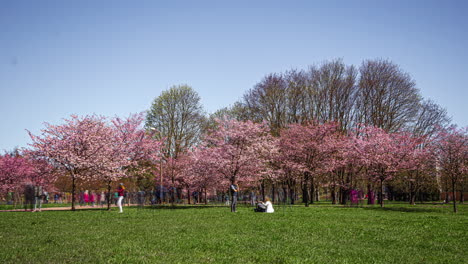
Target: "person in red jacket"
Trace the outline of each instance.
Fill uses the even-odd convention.
[[[119,211],[120,209],[119,213],[123,213],[122,204],[123,199],[125,194],[125,187],[122,182],[121,184],[120,182],[118,189],[117,188],[118,196],[117,204],[119,207]]]

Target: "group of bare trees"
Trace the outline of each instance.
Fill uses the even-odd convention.
[[[431,135],[438,126],[446,126],[450,121],[445,110],[432,101],[423,99],[413,79],[397,65],[390,61],[381,59],[364,61],[359,68],[344,64],[342,60],[338,59],[310,67],[306,70],[291,70],[284,73],[273,73],[267,75],[251,89],[245,93],[241,101],[222,111],[240,120],[266,121],[271,125],[271,129],[277,134],[281,128],[293,123],[303,123],[313,120],[321,122],[335,121],[340,123],[342,129],[346,130],[359,124],[366,124],[381,128],[388,132],[394,132],[400,130],[408,130],[418,134]]]

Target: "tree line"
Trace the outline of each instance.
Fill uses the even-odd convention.
[[[385,194],[390,200],[402,197],[414,205],[417,195],[422,193],[437,194],[451,189],[456,212],[455,193],[460,191],[462,200],[466,189],[467,147],[467,128],[457,128],[451,124],[446,110],[430,100],[424,100],[412,77],[391,61],[378,59],[365,61],[358,67],[344,64],[342,60],[333,60],[301,70],[294,69],[281,73],[268,74],[233,105],[208,115],[204,112],[198,93],[187,85],[172,86],[155,99],[146,114],[108,121],[98,116],[74,117],[57,126],[47,125],[40,136],[30,135],[34,142],[19,155],[4,154],[0,160],[0,185],[4,192],[24,182],[39,179],[54,183],[70,183],[74,193],[76,184],[104,182],[109,190],[117,180],[126,179],[134,183],[135,188],[149,189],[164,185],[179,190],[172,193],[172,201],[186,189],[188,199],[192,190],[208,192],[224,190],[229,183],[238,180],[243,188],[273,195],[281,189],[285,201],[293,202],[299,196],[306,206],[318,199],[320,191],[329,193],[333,203],[346,203],[357,189],[367,195],[368,202],[372,203],[375,195],[383,207]],[[38,174],[24,171],[25,166],[11,165],[21,159],[39,161],[48,166],[50,173]]]

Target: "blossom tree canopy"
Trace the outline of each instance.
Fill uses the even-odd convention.
[[[209,164],[204,167],[211,167],[221,181],[226,180],[230,182],[239,181],[245,185],[249,185],[257,182],[260,176],[268,171],[268,160],[271,155],[271,151],[275,149],[274,138],[270,135],[268,127],[265,123],[257,124],[250,121],[243,122],[234,120],[218,119],[217,121],[219,125],[217,130],[213,131],[206,137],[204,142],[205,146],[205,153],[201,154]]]
[[[10,191],[26,180],[26,176],[32,172],[32,168],[28,162],[24,157],[20,156],[15,156],[8,154],[0,156],[0,192],[5,192]]]
[[[114,139],[113,130],[106,123],[104,118],[95,115],[82,117],[72,115],[70,119],[65,119],[65,124],[57,125],[45,124],[46,128],[41,131],[41,136],[37,136],[29,133],[33,142],[31,145],[31,155],[46,160],[55,167],[64,171],[69,174],[72,179],[72,210],[75,210],[75,188],[77,179],[88,180],[98,177],[98,172],[102,173],[104,171],[112,175],[119,175],[114,168],[119,168],[129,163],[128,159],[123,155],[115,156],[115,148],[119,146]]]

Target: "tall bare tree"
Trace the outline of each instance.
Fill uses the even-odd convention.
[[[317,68],[311,68],[311,85],[312,99],[315,106],[317,115],[316,119],[322,122],[329,122],[334,121],[340,123],[342,129],[345,130],[351,125],[354,117],[353,115],[356,97],[356,86],[357,70],[352,66],[347,66],[339,59],[324,63]]]
[[[258,122],[265,119],[270,125],[273,134],[278,135],[280,129],[286,125],[287,117],[287,86],[282,74],[269,74],[253,88],[246,93],[243,98],[246,106],[253,120]]]
[[[285,73],[284,77],[287,84],[287,123],[303,123],[313,119],[311,113],[310,100],[308,100],[308,95],[307,91],[309,90],[309,76],[307,72],[302,70],[291,70]]]
[[[363,62],[359,70],[360,74],[358,89],[357,111],[356,120],[360,123],[364,123],[378,127],[390,132],[396,131],[406,127],[415,120],[420,103],[421,97],[414,81],[409,74],[403,71],[395,64],[387,60],[368,60]]]
[[[424,100],[421,104],[418,110],[414,124],[412,125],[413,129],[413,133],[417,136],[423,136],[430,137],[436,134],[439,129],[447,127],[450,123],[451,119],[448,117],[446,109],[443,108],[434,102],[430,100]]]

